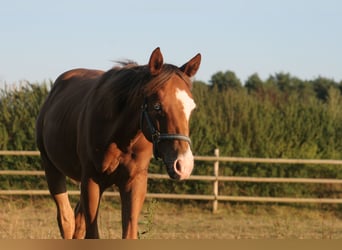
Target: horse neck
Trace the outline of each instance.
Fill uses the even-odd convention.
[[[139,137],[141,133],[140,126],[140,113],[136,113],[136,111],[126,109],[124,113],[121,113],[115,123],[115,130],[113,134],[114,140],[118,142],[118,146],[121,150],[125,150],[126,149]]]

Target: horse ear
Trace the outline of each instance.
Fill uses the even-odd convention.
[[[187,75],[190,77],[194,76],[198,70],[200,66],[201,60],[201,54],[199,53],[189,61],[183,65],[180,69],[182,71]]]
[[[159,47],[157,47],[152,53],[149,60],[149,64],[148,64],[151,75],[158,75],[161,71],[163,64],[163,57],[162,55]]]

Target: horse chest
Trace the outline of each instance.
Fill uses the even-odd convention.
[[[116,170],[122,158],[122,154],[121,150],[117,147],[116,143],[111,143],[107,149],[103,158],[101,171],[102,173],[111,174]]]
[[[138,150],[140,148],[134,147],[130,147],[127,152],[123,152],[118,148],[117,144],[113,142],[108,147],[104,155],[101,167],[101,172],[109,175],[114,173],[120,165],[125,168],[128,172],[132,173],[135,169],[140,167],[140,165],[147,165],[151,157],[150,154],[146,154]],[[136,164],[142,162],[145,163],[143,164]],[[144,159],[143,162],[141,157]]]

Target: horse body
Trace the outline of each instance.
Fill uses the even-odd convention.
[[[78,69],[69,71],[58,77],[37,119],[37,141],[50,192],[56,203],[58,224],[63,238],[98,238],[97,215],[101,196],[105,189],[114,184],[118,186],[122,203],[122,238],[136,238],[138,219],[146,194],[148,165],[153,153],[163,159],[170,177],[176,179],[185,179],[190,175],[193,165],[193,159],[190,146],[187,142],[189,117],[194,105],[187,79],[196,73],[200,62],[199,54],[180,68],[164,65],[159,47],[152,53],[148,66],[126,65],[121,68],[115,68],[106,72],[95,70]],[[73,212],[69,202],[66,187],[66,175],[82,183],[80,201]],[[168,68],[170,72],[166,74],[162,73]],[[145,107],[144,116],[141,110]],[[160,135],[156,141],[156,135]]]
[[[46,101],[41,109],[40,115],[37,121],[37,144],[43,155],[49,159],[56,168],[67,176],[79,181],[81,180],[81,167],[77,152],[77,126],[79,117],[85,100],[84,96],[87,95],[93,83],[93,80],[97,80],[99,75],[103,73],[99,71],[91,71],[83,69],[75,69],[67,72],[61,75],[56,81]]]

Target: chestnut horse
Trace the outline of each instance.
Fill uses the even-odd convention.
[[[192,171],[194,163],[189,136],[189,120],[191,112],[195,107],[191,91],[192,84],[190,78],[195,75],[200,65],[202,55],[198,54],[181,67],[163,63],[163,57],[158,47],[151,55],[147,65],[140,66],[133,63],[125,63],[106,72],[97,70],[75,69],[64,73],[57,78],[38,116],[36,127],[37,144],[41,154],[42,164],[44,168],[49,190],[56,204],[58,225],[63,238],[99,238],[97,218],[101,196],[105,189],[115,184],[119,189],[122,206],[122,238],[137,238],[138,226],[138,218],[146,195],[148,167],[152,155],[163,160],[170,178],[180,180],[188,178]],[[66,188],[66,176],[80,182],[81,189],[80,200],[73,212],[70,204]]]

